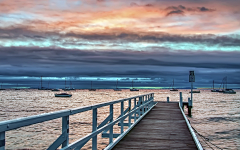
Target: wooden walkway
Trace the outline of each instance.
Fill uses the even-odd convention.
[[[188,128],[180,109],[179,108],[178,103],[163,103],[159,102],[132,130],[112,149],[116,150],[123,149],[125,150],[130,149],[158,149],[167,150],[171,149],[186,150],[193,150],[197,148]]]

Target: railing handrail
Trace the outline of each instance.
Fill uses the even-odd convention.
[[[182,109],[181,102],[179,102],[179,107],[184,118],[186,123],[187,123],[188,128],[196,145],[198,149],[199,150],[203,150],[203,148],[196,135],[189,122],[185,114],[184,115],[184,111]]]
[[[47,121],[59,118],[66,116],[72,115],[86,111],[93,110],[94,108],[98,108],[121,102],[140,97],[153,94],[155,93],[147,93],[149,94],[145,94],[131,97],[108,102],[97,104],[90,106],[86,106],[78,108],[70,109],[66,110],[62,110],[53,112],[36,115],[25,117],[9,120],[0,122],[0,132],[7,131],[30,125]]]
[[[107,129],[111,126],[112,126],[118,122],[120,122],[120,121],[125,119],[126,118],[131,115],[138,110],[144,107],[145,106],[149,105],[153,100],[152,100],[148,101],[149,102],[143,104],[139,107],[132,110],[128,113],[124,115],[109,123],[100,128],[84,137],[72,143],[66,147],[65,147],[60,150],[69,150],[73,148],[74,147],[76,147],[87,141],[98,134]]]

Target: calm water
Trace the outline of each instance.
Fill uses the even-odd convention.
[[[138,92],[131,92],[127,90],[120,91],[106,90],[91,91],[83,90],[70,91],[74,95],[70,98],[58,98],[54,97],[54,92],[50,91],[32,90],[22,90],[18,91],[12,90],[7,90],[3,91],[0,91],[0,121],[2,121],[44,113],[55,111],[91,105],[95,104],[129,97],[154,92],[155,94],[155,100],[162,101],[166,101],[166,97],[169,96],[171,101],[179,101],[179,92],[183,92],[183,100],[187,102],[187,98],[190,97],[189,90],[181,90],[177,92],[171,92],[168,90],[142,90]],[[189,118],[191,124],[199,133],[208,138],[213,143],[223,149],[240,149],[240,90],[236,90],[237,94],[230,95],[219,93],[213,93],[208,90],[201,90],[201,93],[195,93],[193,96],[193,101],[192,118]],[[7,132],[6,135],[6,149],[21,149],[25,148],[32,149],[46,149],[61,133],[61,119],[56,119],[51,121],[30,126]],[[91,111],[76,115],[70,116],[70,143],[86,135],[91,132]],[[104,107],[98,110],[98,121],[101,122],[109,113],[109,107]],[[108,141],[107,139],[101,139],[99,134],[98,143],[98,148],[101,149],[107,145]],[[120,112],[119,105],[114,105],[114,119],[118,116]],[[203,141],[199,136],[199,139],[205,149],[211,149]],[[84,148],[85,149],[91,149],[91,142],[88,142]],[[119,128],[115,127],[115,131],[117,132]]]

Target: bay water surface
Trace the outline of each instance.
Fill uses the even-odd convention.
[[[69,98],[59,98],[54,96],[54,93],[61,93],[44,90],[28,89],[22,90],[6,90],[0,91],[0,121],[2,121],[46,113],[62,110],[70,109],[97,104],[144,94],[150,93],[154,93],[154,99],[157,101],[166,101],[167,97],[170,97],[170,101],[179,101],[179,92],[183,92],[183,101],[187,101],[190,96],[189,90],[180,90],[175,92],[167,90],[143,90],[132,92],[128,90],[116,91],[109,89],[105,90],[103,89],[95,91],[81,90],[69,91],[73,96]],[[210,142],[222,149],[232,149],[230,150],[240,149],[240,90],[235,90],[238,94],[231,94],[215,93],[208,90],[201,90],[201,93],[193,93],[193,103],[192,116],[189,120],[193,128],[201,135],[209,139]],[[46,149],[56,140],[61,133],[61,118],[29,126],[6,132],[6,149]],[[90,133],[92,129],[92,111],[88,111],[76,115],[70,116],[69,133],[69,142],[71,143]],[[105,107],[98,109],[98,123],[101,123],[109,114],[109,107]],[[100,133],[98,136],[98,149],[104,149],[108,143],[108,139],[102,139]],[[206,149],[219,149],[206,142],[202,137],[198,136],[198,138],[205,150]],[[114,104],[114,120],[120,115],[120,104]],[[85,149],[91,149],[91,140],[82,148]],[[119,128],[114,125],[114,132],[119,132]],[[126,102],[123,106],[127,107],[128,103]],[[185,109],[185,113],[187,114],[187,109]]]

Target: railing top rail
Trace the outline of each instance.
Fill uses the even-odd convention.
[[[145,94],[127,98],[117,100],[109,102],[102,103],[90,106],[86,106],[72,109],[58,111],[54,112],[46,113],[43,114],[26,117],[10,120],[0,122],[0,132],[12,130],[18,128],[25,126],[29,126],[30,125],[47,121],[70,115],[71,115],[91,110],[95,108],[98,108],[106,106],[113,104],[115,104],[120,102],[125,101],[136,98],[148,95],[155,94],[153,93],[147,93],[149,94]]]
[[[143,104],[138,108],[136,108],[132,110],[128,113],[124,115],[109,123],[100,128],[84,137],[74,142],[66,147],[65,147],[60,150],[69,150],[74,148],[80,145],[88,140],[93,137],[100,133],[106,129],[107,129],[111,126],[112,126],[121,120],[129,116],[135,112],[139,109],[142,108],[152,102],[154,100],[152,100],[148,102]]]
[[[181,107],[180,102],[179,103],[179,107],[184,118],[186,123],[187,123],[187,125],[191,134],[198,149],[199,150],[203,150],[203,148],[196,135],[189,122],[183,111]]]

